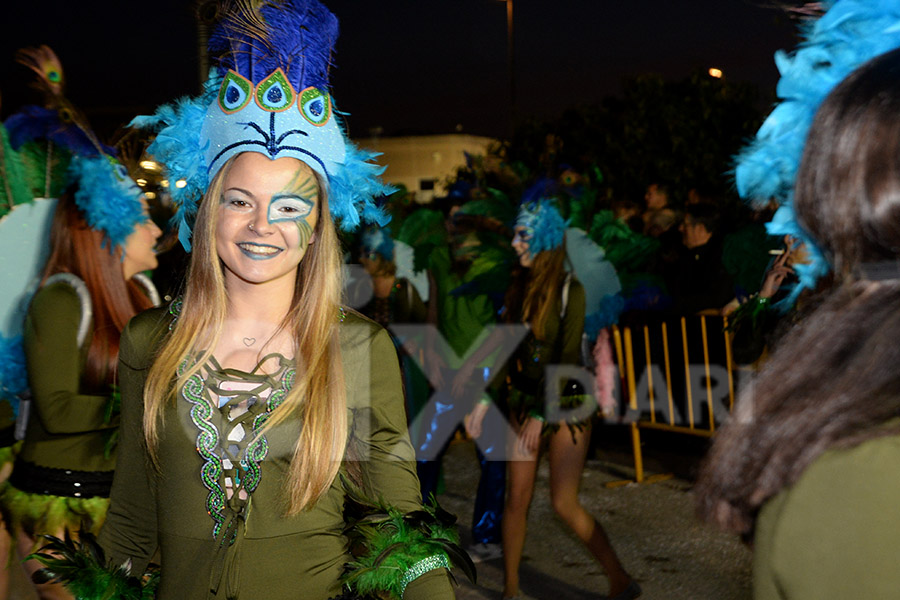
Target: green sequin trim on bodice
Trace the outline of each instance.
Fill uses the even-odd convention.
[[[214,357],[182,385],[181,396],[191,404],[190,417],[197,430],[196,449],[204,461],[199,475],[209,492],[206,502],[206,508],[214,522],[212,536],[226,545],[233,544],[237,529],[233,525],[237,519],[243,519],[251,495],[257,487],[261,478],[260,463],[267,457],[269,448],[266,437],[259,434],[271,414],[282,402],[294,384],[295,372],[292,362],[277,354],[269,354],[261,359],[251,372],[221,367]],[[279,361],[275,373],[263,373],[261,366],[272,359]],[[183,372],[187,363],[187,359],[178,371]]]

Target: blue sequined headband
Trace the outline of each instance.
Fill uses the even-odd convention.
[[[170,180],[184,180],[185,186],[172,190],[172,198],[179,207],[176,215],[181,243],[189,250],[190,225],[210,181],[228,159],[245,151],[260,153],[272,159],[287,156],[299,159],[322,176],[328,185],[329,206],[333,218],[347,231],[356,228],[362,220],[383,225],[390,219],[374,202],[374,198],[394,191],[378,179],[384,169],[371,161],[377,154],[355,148],[344,134],[329,92],[328,74],[332,49],[338,34],[337,18],[317,0],[289,0],[253,7],[248,3],[237,3],[222,19],[209,40],[210,52],[219,57],[219,66],[213,69],[200,98],[186,98],[159,108],[153,116],[136,118],[131,125],[152,128],[159,133],[147,151],[166,166]]]

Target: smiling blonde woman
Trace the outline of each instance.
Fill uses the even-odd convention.
[[[385,221],[372,196],[390,191],[378,181],[379,168],[346,140],[333,112],[327,82],[331,45],[337,37],[337,21],[318,0],[228,3],[209,45],[220,61],[201,98],[161,108],[156,116],[137,120],[159,132],[149,152],[187,185],[173,190],[184,244],[192,251],[184,295],[167,308],[147,312],[132,320],[123,335],[119,369],[122,394],[122,440],[108,519],[98,541],[112,565],[128,564],[140,575],[158,552],[160,567],[156,598],[187,600],[211,598],[284,600],[365,597],[452,599],[448,572],[451,556],[469,566],[457,545],[450,515],[422,507],[413,453],[408,437],[397,354],[385,329],[340,305],[341,265],[335,223],[350,229],[362,220]]]

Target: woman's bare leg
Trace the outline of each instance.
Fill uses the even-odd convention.
[[[551,501],[555,511],[580,539],[605,570],[610,582],[610,595],[615,596],[627,587],[631,579],[622,566],[601,525],[583,508],[578,499],[578,492],[584,467],[590,434],[590,428],[575,432],[574,437],[568,426],[562,424],[560,428],[551,438],[549,448],[550,479]]]
[[[73,596],[65,590],[61,584],[35,584],[34,586],[40,600],[73,600]],[[20,530],[16,530],[16,540],[19,557],[23,559],[34,551],[35,547],[35,539]],[[32,581],[31,576],[43,566],[36,560],[32,559],[23,563],[24,568],[29,581]],[[64,537],[64,532],[60,531],[53,534],[60,538]]]
[[[525,540],[528,509],[533,495],[537,466],[537,453],[526,455],[520,452],[514,435],[507,447],[511,459],[508,463],[507,495],[502,518],[502,539],[504,570],[504,581],[503,598],[509,598],[519,593],[519,568]]]

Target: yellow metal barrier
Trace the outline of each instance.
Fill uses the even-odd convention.
[[[640,436],[640,429],[653,429],[709,437],[714,434],[717,420],[733,408],[735,385],[730,336],[725,329],[726,321],[723,317],[694,316],[634,326],[613,326],[612,339],[622,388],[622,397],[627,399],[627,418],[630,423],[636,482],[642,482],[669,477],[664,475],[645,479]],[[684,380],[673,378],[673,360],[683,362]],[[706,410],[695,414],[695,401],[705,400]],[[658,392],[664,388],[666,396],[664,403],[658,402]],[[658,414],[664,406],[668,417],[660,421]],[[676,331],[676,339],[669,338],[672,330]],[[697,360],[702,355],[702,363],[693,363],[691,359]],[[633,333],[633,327],[638,331],[637,337]]]

